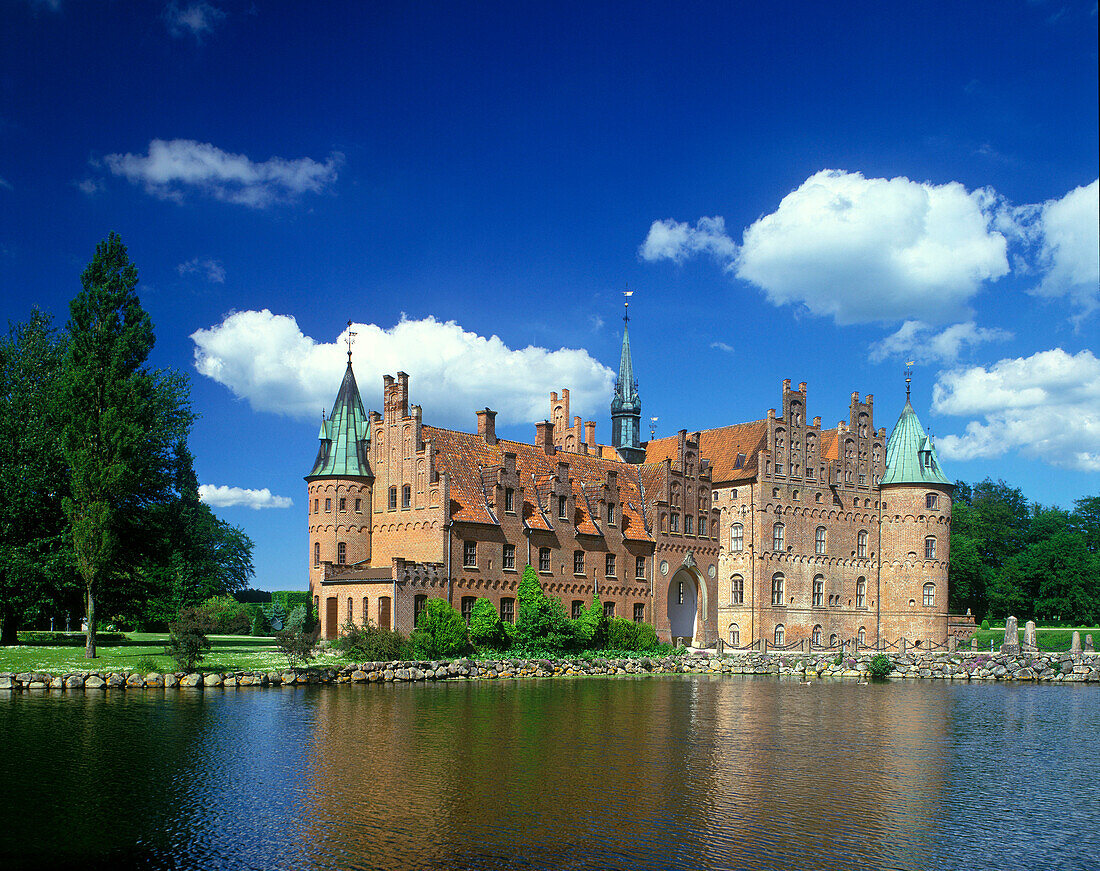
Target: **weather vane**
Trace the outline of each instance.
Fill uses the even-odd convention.
[[[624,298],[624,324],[627,324],[629,319],[628,315],[629,299],[633,294],[633,291],[625,290],[623,292]]]
[[[912,368],[914,364],[914,361],[907,361],[906,366],[906,388],[907,402],[910,398],[912,374]]]
[[[656,425],[659,418],[655,416],[656,417],[651,417],[650,429],[651,435],[651,440],[653,440],[655,436]]]
[[[352,322],[350,319],[347,323],[348,331],[346,341],[348,349],[347,352],[349,365],[351,363],[352,353],[352,348],[353,340],[357,333],[351,330]]]

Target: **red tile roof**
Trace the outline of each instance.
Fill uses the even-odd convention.
[[[767,419],[708,430],[700,432],[699,455],[710,462],[713,483],[747,480],[757,475],[757,453],[766,447]],[[650,441],[646,448],[646,465],[668,459],[676,466],[678,458],[678,436],[672,436]],[[743,456],[742,465],[738,467],[738,455]]]

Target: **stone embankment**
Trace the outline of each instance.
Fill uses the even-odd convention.
[[[39,672],[0,673],[0,691],[63,691],[261,687],[308,684],[333,684],[637,675],[657,674],[764,675],[782,678],[867,680],[872,656],[866,653],[846,656],[753,653],[718,656],[702,651],[692,655],[609,659],[519,659],[398,662],[371,662],[337,668],[305,668],[252,672],[151,674],[86,672],[58,675]],[[933,680],[1100,683],[1100,657],[1093,654],[1028,652],[1018,654],[952,653],[889,654],[894,670],[890,677]]]

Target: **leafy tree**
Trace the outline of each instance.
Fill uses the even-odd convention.
[[[211,644],[206,635],[205,621],[207,616],[197,609],[182,609],[170,626],[170,634],[164,652],[175,660],[180,670],[186,672],[192,672],[197,664],[211,648]]]
[[[428,600],[416,623],[416,627],[409,639],[410,646],[415,656],[426,659],[434,659],[459,655],[466,652],[469,646],[466,624],[461,615],[450,603],[440,597]]]
[[[296,630],[288,628],[276,633],[276,642],[285,657],[290,667],[305,666],[314,659],[315,642],[311,635],[300,629]]]
[[[536,571],[529,564],[524,570],[517,592],[517,614],[515,632],[518,643],[526,647],[537,647],[552,651],[561,651],[574,646],[576,638],[571,622],[560,599],[548,597],[540,585]]]
[[[1080,498],[1075,503],[1075,508],[1069,519],[1075,530],[1079,531],[1085,538],[1086,544],[1091,553],[1100,553],[1100,496]]]
[[[573,622],[575,635],[579,643],[584,647],[590,649],[600,649],[607,644],[608,621],[604,613],[598,594],[595,594],[591,604],[583,610],[579,617]]]
[[[79,593],[71,584],[72,566],[61,505],[68,486],[68,474],[59,439],[63,415],[60,397],[65,346],[52,327],[50,317],[35,309],[26,323],[12,326],[7,337],[0,342],[0,540],[0,645],[16,644],[20,624],[41,618]]]
[[[505,649],[508,645],[508,637],[503,623],[500,618],[496,608],[488,598],[478,598],[475,602],[471,611],[468,631],[468,635],[471,642],[477,649],[482,650],[486,649],[499,650]]]
[[[977,546],[972,538],[963,533],[956,533],[953,528],[951,532],[949,574],[949,608],[954,613],[964,613],[968,608],[978,618],[985,614],[987,607],[987,589],[990,578],[990,570],[982,561]]]
[[[81,276],[81,290],[71,302],[64,397],[65,423],[63,430],[64,455],[71,473],[71,495],[62,502],[69,523],[76,566],[85,588],[88,627],[86,657],[95,658],[96,602],[101,591],[109,594],[111,581],[135,578],[132,555],[124,559],[126,541],[142,541],[139,531],[146,509],[165,501],[170,492],[173,447],[184,438],[193,417],[187,407],[185,382],[177,375],[151,371],[145,366],[155,340],[151,320],[140,304],[136,290],[138,275],[119,237],[113,233],[97,246],[94,258]]]

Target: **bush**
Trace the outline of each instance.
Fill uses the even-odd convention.
[[[509,640],[505,627],[498,614],[496,608],[488,598],[478,598],[472,608],[468,630],[468,637],[473,646],[478,649],[502,650],[507,648]]]
[[[608,620],[606,648],[613,650],[632,651],[651,650],[657,646],[657,637],[655,628],[651,625],[643,622],[638,622],[622,617],[615,617]]]
[[[602,649],[607,645],[608,621],[604,615],[602,605],[597,593],[590,605],[582,611],[581,615],[572,622],[575,636],[579,645],[587,649]]]
[[[416,627],[409,639],[410,649],[413,657],[421,659],[434,659],[457,656],[467,652],[469,645],[466,625],[460,613],[444,599],[437,598],[428,600],[416,623]]]
[[[517,591],[517,614],[515,628],[515,636],[519,644],[526,648],[537,648],[542,650],[560,652],[574,647],[576,640],[575,632],[560,600],[547,596],[540,585],[537,574],[531,566],[526,566]]]
[[[990,625],[988,619],[983,619],[981,624],[981,628],[983,631],[987,631],[990,629]]]
[[[159,667],[156,659],[147,655],[140,658],[135,664],[135,671],[144,674],[154,673],[159,671]]]
[[[285,619],[299,604],[305,609],[306,615],[304,626],[304,631],[311,631],[316,627],[317,621],[316,616],[313,611],[312,602],[308,591],[294,590],[275,591],[271,595],[272,611],[278,608]]]
[[[869,672],[872,677],[877,678],[885,678],[895,669],[888,655],[882,653],[878,653],[870,659],[869,668]]]
[[[262,610],[257,610],[253,616],[250,630],[250,634],[255,637],[268,636],[268,630],[267,623]]]
[[[181,671],[192,672],[197,664],[211,648],[211,644],[205,633],[208,622],[207,614],[200,608],[185,608],[180,611],[175,620],[169,624],[170,634],[164,652],[174,659]]]
[[[347,659],[358,662],[369,661],[392,661],[400,658],[407,639],[398,632],[388,629],[384,629],[371,624],[360,626],[349,620],[344,625],[340,636],[332,642],[332,647],[341,653]]]
[[[307,615],[307,611],[304,605],[299,604],[294,606],[290,611],[286,619],[284,626],[285,630],[293,632],[302,632],[306,631]]]
[[[299,630],[284,629],[276,633],[276,640],[281,652],[285,656],[290,667],[304,666],[314,659],[315,640],[312,635]]]
[[[198,610],[204,615],[206,632],[210,634],[229,635],[244,635],[249,634],[252,622],[249,613],[248,607],[229,596],[216,596],[205,601]]]

